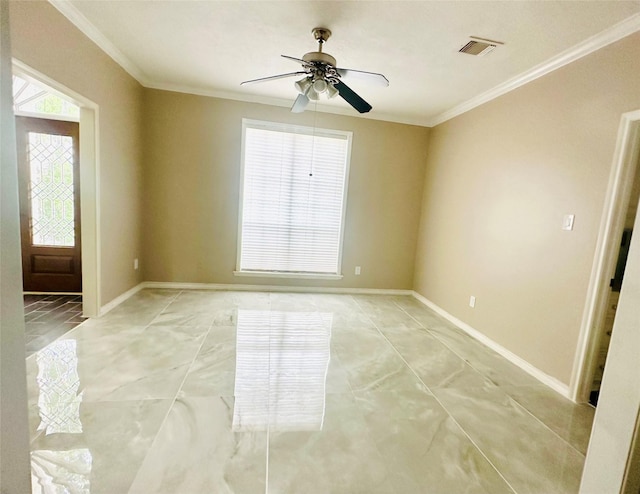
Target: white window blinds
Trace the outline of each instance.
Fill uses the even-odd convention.
[[[339,275],[344,212],[346,200],[346,186],[351,137],[350,133],[262,122],[243,120],[244,144],[243,175],[241,186],[241,209],[238,270],[242,272],[287,273],[328,275]]]

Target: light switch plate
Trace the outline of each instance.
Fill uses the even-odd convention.
[[[573,230],[574,221],[575,215],[571,214],[568,214],[564,215],[563,220],[562,229],[566,231],[570,231]]]

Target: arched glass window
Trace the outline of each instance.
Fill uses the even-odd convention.
[[[19,76],[13,75],[13,84],[14,113],[23,115],[34,116],[47,116],[61,119],[79,121],[80,109],[77,105],[53,92],[44,86],[33,83]]]

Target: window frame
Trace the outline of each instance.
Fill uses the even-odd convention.
[[[239,186],[239,203],[237,223],[238,232],[237,243],[236,270],[232,273],[236,276],[284,278],[321,279],[338,280],[343,278],[342,269],[342,263],[348,192],[353,133],[348,131],[311,127],[292,124],[242,118],[242,125],[240,167]],[[283,271],[263,271],[241,270],[242,241],[244,192],[245,187],[246,143],[246,128],[253,128],[315,136],[338,137],[347,141],[344,174],[344,183],[342,201],[337,264],[337,273],[323,273]]]

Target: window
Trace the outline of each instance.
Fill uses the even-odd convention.
[[[236,274],[256,274],[339,278],[349,159],[352,133],[246,120],[243,123],[243,164],[240,195],[240,213],[238,263]]]
[[[31,82],[24,78],[14,75],[13,82],[14,113],[19,115],[40,117],[45,116],[49,118],[65,120],[78,121],[80,114],[80,107],[53,92],[53,90],[42,85]]]

